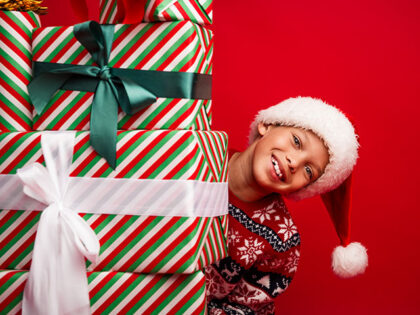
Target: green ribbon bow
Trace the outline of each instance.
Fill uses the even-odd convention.
[[[77,40],[88,50],[97,66],[60,64],[41,62],[34,62],[33,69],[34,78],[28,86],[29,93],[37,113],[41,114],[51,98],[59,89],[70,90],[88,91],[96,93],[92,103],[90,123],[91,127],[90,140],[92,146],[98,154],[105,158],[112,168],[116,168],[116,148],[118,113],[118,104],[126,114],[133,115],[141,109],[155,102],[157,97],[201,99],[211,99],[211,76],[203,74],[180,72],[150,71],[130,69],[111,68],[107,66],[113,41],[114,31],[114,25],[101,25],[93,21],[89,21],[74,26],[74,34]]]

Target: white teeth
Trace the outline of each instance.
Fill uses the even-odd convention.
[[[274,166],[275,171],[277,176],[280,178],[282,177],[282,174],[279,167],[277,160],[273,157],[272,158],[272,162]]]

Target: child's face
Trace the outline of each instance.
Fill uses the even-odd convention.
[[[322,175],[329,160],[329,156],[327,148],[321,139],[311,131],[299,128],[283,126],[265,125],[261,123],[258,126],[258,130],[261,137],[256,140],[253,158],[253,174],[257,184],[269,193],[275,192],[281,194],[288,194],[296,191],[304,187],[313,182]]]

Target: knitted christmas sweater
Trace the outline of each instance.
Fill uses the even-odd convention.
[[[259,201],[250,203],[241,201],[229,192],[229,225],[228,244],[229,256],[206,268],[208,309],[210,315],[229,314],[275,314],[275,300],[289,285],[296,271],[300,254],[300,237],[296,227],[282,199],[277,195],[271,195]]]

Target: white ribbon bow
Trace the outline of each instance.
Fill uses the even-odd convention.
[[[95,264],[99,254],[100,245],[97,236],[88,224],[74,211],[66,206],[64,202],[69,179],[69,175],[74,144],[74,132],[56,132],[52,133],[43,133],[41,140],[41,144],[47,168],[37,162],[18,170],[18,175],[24,184],[24,194],[46,205],[41,215],[37,231],[30,270],[23,297],[23,314],[39,315],[58,314],[90,314],[90,304],[85,261],[84,256]]]

